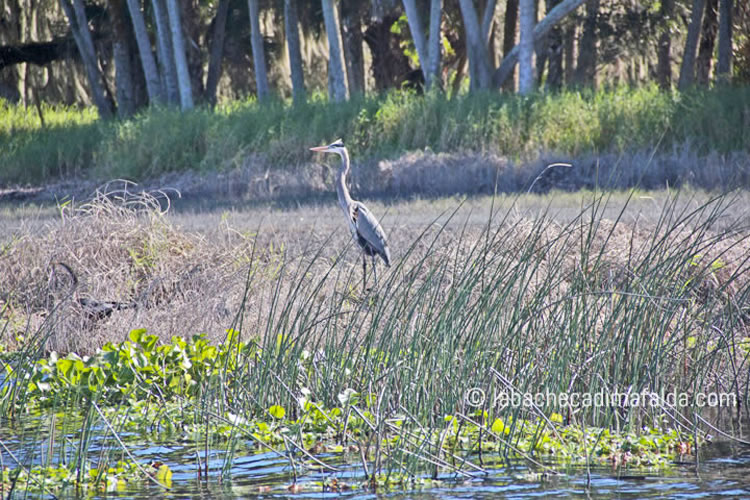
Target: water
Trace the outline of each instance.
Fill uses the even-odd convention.
[[[587,471],[586,466],[546,462],[557,474],[551,474],[521,459],[502,464],[495,455],[484,453],[481,464],[489,473],[466,478],[453,473],[443,473],[438,476],[439,483],[400,486],[372,491],[357,487],[366,481],[358,453],[319,453],[316,458],[338,469],[335,473],[318,466],[298,453],[294,458],[297,469],[299,489],[294,489],[294,470],[287,458],[274,452],[258,448],[250,441],[240,440],[229,469],[230,480],[220,478],[228,453],[221,442],[207,452],[202,446],[163,435],[146,438],[139,433],[123,432],[118,434],[138,463],[147,464],[156,461],[166,463],[172,471],[172,488],[168,491],[147,480],[130,482],[123,491],[98,495],[89,491],[78,496],[73,488],[68,488],[57,498],[202,498],[223,499],[248,498],[363,498],[422,499],[495,498],[532,499],[550,496],[566,498],[633,498],[666,497],[682,499],[723,497],[728,498],[750,498],[750,447],[733,442],[716,440],[701,448],[698,463],[693,460],[679,463],[667,470],[629,469],[598,466]],[[28,466],[46,463],[49,450],[53,450],[53,463],[59,463],[62,454],[71,464],[80,432],[64,433],[61,428],[80,429],[79,417],[72,416],[64,423],[65,415],[47,415],[22,417],[22,424],[0,426],[0,458],[4,467],[14,468],[17,460]],[[109,464],[128,457],[104,426],[93,427],[93,437],[88,450],[90,463],[96,465],[102,455],[109,455]],[[14,498],[52,498],[47,496],[16,491]],[[335,482],[342,487],[337,491],[325,491],[321,485]],[[480,464],[479,456],[469,458],[473,463]],[[203,474],[199,479],[199,464]]]
[[[627,498],[668,497],[689,499],[722,496],[728,498],[750,498],[750,449],[743,454],[707,458],[701,465],[682,465],[666,473],[635,471],[619,472],[603,468],[593,469],[588,487],[585,467],[564,467],[558,476],[542,477],[521,465],[494,470],[488,476],[465,480],[450,475],[441,477],[443,485],[427,488],[381,490],[376,492],[367,492],[360,490],[333,492],[303,491],[294,495],[300,498],[331,498],[335,497],[360,498],[424,499],[431,498],[497,498],[530,499],[550,496],[566,498]],[[194,466],[175,466],[173,480],[174,488],[167,495],[177,498],[202,496],[208,498],[226,499],[256,497],[263,498],[285,498],[292,494],[289,490],[291,471],[287,461],[265,454],[238,458],[232,470],[232,481],[220,484],[214,479],[202,485],[195,479],[196,475]],[[355,482],[362,479],[361,468],[353,464],[339,473],[313,473],[305,475],[301,482],[317,482],[336,478],[341,482]],[[116,498],[149,498],[162,493],[156,486],[148,486],[140,490],[119,494]]]
[[[543,477],[520,464],[492,471],[489,475],[468,480],[458,479],[451,475],[441,477],[443,484],[427,488],[381,490],[376,492],[367,492],[360,490],[334,492],[304,491],[295,495],[300,498],[331,498],[335,497],[360,498],[424,499],[431,498],[455,499],[460,498],[495,498],[530,499],[551,496],[565,498],[631,498],[666,497],[690,499],[722,496],[728,498],[750,498],[750,449],[736,455],[709,457],[710,454],[722,450],[721,446],[712,445],[706,453],[706,460],[698,466],[685,464],[665,473],[637,471],[618,472],[605,468],[592,469],[588,486],[585,467],[560,468],[560,475]],[[286,461],[265,454],[237,459],[232,471],[233,481],[221,485],[214,481],[201,487],[195,479],[195,469],[189,466],[178,476],[177,469],[173,478],[175,486],[169,495],[174,497],[197,496],[225,499],[254,497],[265,498],[285,498],[292,494],[289,490],[291,471]],[[334,476],[343,482],[362,480],[361,467],[352,464],[339,473],[311,473],[302,478],[302,482],[330,481]],[[154,487],[149,486],[146,491],[134,492],[117,497],[144,498],[160,493]]]
[[[168,464],[173,472],[172,489],[168,492],[148,481],[130,483],[124,491],[99,495],[83,494],[87,498],[210,498],[223,499],[246,498],[285,498],[293,495],[300,498],[358,498],[422,499],[495,498],[530,499],[550,496],[566,498],[646,498],[650,497],[693,498],[750,498],[750,448],[726,442],[714,442],[702,448],[699,464],[691,462],[682,463],[667,471],[652,471],[641,469],[619,470],[599,466],[590,470],[590,482],[585,466],[547,463],[558,471],[558,475],[544,474],[542,470],[530,467],[520,460],[508,466],[494,467],[486,453],[484,464],[488,471],[487,475],[465,478],[452,474],[439,475],[440,484],[425,486],[402,486],[368,492],[360,488],[325,492],[319,483],[357,485],[365,481],[363,470],[355,454],[321,454],[317,458],[339,469],[336,473],[310,467],[298,470],[301,491],[289,490],[294,478],[289,460],[272,452],[257,452],[251,447],[237,451],[230,470],[231,480],[220,480],[220,474],[226,451],[221,449],[196,452],[194,445],[161,442],[157,444],[128,444],[129,451],[141,464],[156,460]],[[23,432],[27,429],[0,429],[0,440],[20,459],[39,463],[42,448],[46,445],[46,436]],[[101,435],[89,449],[92,462],[104,448],[117,449],[111,439]],[[198,460],[204,466],[209,465],[208,481],[198,479]],[[70,489],[58,498],[76,498],[75,490]],[[1,457],[6,466],[14,462],[4,450]],[[45,498],[51,497],[16,492],[18,497]],[[298,468],[303,458],[298,455],[296,459]]]

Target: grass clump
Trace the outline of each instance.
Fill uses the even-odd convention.
[[[214,110],[200,108],[187,112],[160,108],[148,109],[129,120],[104,123],[95,120],[92,110],[44,107],[45,126],[28,110],[2,103],[0,110],[5,126],[0,131],[0,148],[5,166],[0,178],[1,183],[39,183],[53,177],[72,174],[108,179],[118,176],[138,180],[170,172],[190,170],[211,171],[241,168],[248,162],[260,162],[273,170],[309,161],[308,146],[343,137],[358,160],[390,158],[415,150],[488,152],[525,162],[545,151],[574,157],[589,153],[619,153],[652,149],[668,153],[686,144],[700,154],[747,151],[750,147],[747,117],[748,88],[720,87],[708,90],[695,89],[684,93],[664,93],[654,86],[640,88],[570,91],[524,97],[494,93],[474,93],[450,98],[435,92],[421,97],[405,91],[355,98],[345,103],[332,104],[320,95],[299,106],[276,100],[261,104],[254,100],[229,103]]]

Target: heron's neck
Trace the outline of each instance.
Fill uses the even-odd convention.
[[[341,167],[338,173],[336,185],[339,203],[345,213],[349,214],[350,208],[353,202],[346,185],[346,175],[348,174],[350,165],[348,154],[345,148],[340,154],[342,161]]]

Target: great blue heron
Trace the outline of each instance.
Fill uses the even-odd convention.
[[[375,283],[377,287],[376,254],[382,258],[386,266],[390,267],[391,261],[390,252],[384,231],[375,217],[363,203],[352,199],[346,185],[346,177],[350,168],[349,154],[340,139],[326,146],[314,147],[309,149],[318,152],[338,154],[343,160],[337,176],[336,184],[339,203],[346,216],[352,235],[362,249],[363,277],[363,288],[366,284],[367,255],[371,257]]]

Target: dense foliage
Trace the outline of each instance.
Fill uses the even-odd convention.
[[[170,109],[149,109],[126,121],[100,122],[90,108],[82,110],[57,106],[43,107],[44,127],[34,109],[0,103],[0,144],[4,165],[0,175],[0,183],[37,183],[69,175],[101,179],[120,177],[141,180],[167,172],[191,170],[221,171],[258,163],[276,170],[310,160],[308,147],[342,137],[356,161],[396,156],[411,151],[428,149],[436,152],[483,151],[525,161],[533,158],[542,151],[559,153],[571,158],[584,153],[623,152],[642,149],[669,152],[684,146],[700,154],[749,150],[750,146],[750,126],[747,109],[736,104],[750,101],[749,88],[721,88],[680,93],[665,93],[652,86],[638,89],[619,88],[606,91],[570,91],[524,97],[485,93],[472,94],[451,99],[438,93],[419,96],[404,91],[332,104],[322,97],[297,106],[280,100],[262,104],[253,100],[228,104],[217,109],[199,108],[186,112]]]

